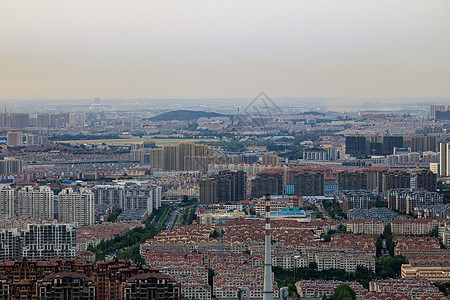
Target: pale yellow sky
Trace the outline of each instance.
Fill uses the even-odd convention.
[[[30,1],[0,0],[0,99],[67,98],[179,98],[212,97],[252,97],[262,90],[275,97],[450,97],[450,0],[280,0],[276,1],[254,0],[127,0],[36,0]]]

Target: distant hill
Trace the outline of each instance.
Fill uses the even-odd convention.
[[[226,115],[224,115],[219,113],[209,112],[199,111],[179,110],[175,110],[177,111],[172,111],[164,113],[160,115],[150,118],[151,121],[173,121],[171,120],[187,121],[196,120],[203,117],[209,118],[214,117],[221,117]]]

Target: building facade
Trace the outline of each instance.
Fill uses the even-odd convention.
[[[33,186],[26,186],[21,188],[18,192],[18,213],[20,217],[28,217],[48,219],[54,219],[54,194],[49,186],[41,186],[37,187]]]
[[[73,190],[72,188],[68,188],[62,190],[59,194],[58,217],[59,221],[66,223],[76,223],[80,226],[88,226],[94,224],[94,215],[95,211],[94,206],[94,193],[89,189],[83,189]]]

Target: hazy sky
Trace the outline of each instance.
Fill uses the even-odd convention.
[[[167,98],[210,97],[253,97],[263,90],[272,97],[436,97],[450,96],[450,0],[272,0],[144,0],[34,0],[30,1],[0,0],[0,99],[71,98]]]

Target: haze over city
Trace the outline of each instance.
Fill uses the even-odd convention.
[[[450,300],[450,2],[446,0],[278,0],[211,1],[151,0],[41,0],[25,1],[0,0],[0,300],[150,300]]]
[[[97,97],[113,99],[216,98],[253,98],[262,90],[274,97],[298,97],[355,98],[366,97],[403,98],[402,102],[409,102],[408,97],[448,97],[450,73],[450,3],[445,0],[420,1],[416,0],[388,1],[329,0],[319,1],[221,1],[207,2],[198,0],[186,1],[72,1],[40,0],[27,3],[5,0],[0,5],[0,100],[31,99],[87,99]]]

